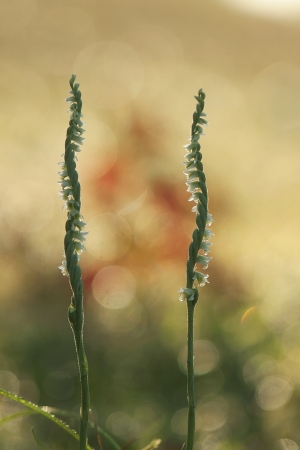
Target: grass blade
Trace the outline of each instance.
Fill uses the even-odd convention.
[[[33,427],[31,427],[31,431],[34,439],[39,447],[43,449],[43,450],[47,450],[45,448],[37,438]]]
[[[41,407],[22,398],[16,395],[2,389],[0,389],[0,395],[2,395],[25,406],[35,413],[39,414],[45,417],[53,422],[68,433],[75,439],[79,442],[79,436],[77,432],[69,427],[66,423],[59,419],[55,416],[47,411],[47,407]],[[94,450],[88,444],[87,446],[87,450]]]
[[[23,416],[26,416],[35,414],[35,412],[30,410],[25,410],[17,413],[12,414],[1,419],[0,422],[0,426],[4,425],[4,424],[16,419]]]
[[[114,450],[122,450],[122,447],[103,429],[97,425],[96,427],[93,422],[89,420],[89,426],[92,428],[96,428],[97,430],[101,435],[101,436],[105,437],[108,442],[116,449]],[[48,407],[49,411],[51,411],[56,415],[60,415],[60,416],[72,418],[77,419],[79,420],[79,416],[77,414],[68,412],[68,411],[63,410],[56,408],[51,408],[53,407],[49,408]]]

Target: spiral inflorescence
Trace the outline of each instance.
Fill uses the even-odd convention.
[[[65,258],[60,267],[63,275],[70,277],[71,286],[75,296],[78,289],[82,289],[81,276],[80,268],[78,264],[79,256],[85,248],[83,244],[87,233],[83,231],[85,224],[82,220],[82,216],[80,212],[81,205],[80,194],[80,184],[78,180],[78,173],[76,170],[76,153],[80,151],[80,146],[84,140],[82,136],[85,130],[81,127],[85,124],[81,120],[82,116],[81,112],[82,106],[81,93],[79,90],[79,84],[75,82],[75,75],[72,75],[70,82],[71,89],[70,94],[72,95],[65,100],[71,104],[69,111],[71,114],[65,144],[64,162],[59,163],[62,171],[59,173],[61,189],[60,194],[65,203],[63,207],[68,209],[68,216],[65,227],[66,231],[64,242]]]
[[[196,227],[192,235],[192,241],[189,247],[187,266],[187,281],[186,288],[180,288],[180,300],[197,301],[198,297],[198,286],[204,286],[208,281],[208,275],[200,272],[196,270],[196,265],[201,264],[205,270],[211,258],[206,255],[210,252],[211,242],[208,241],[213,234],[209,228],[213,220],[210,214],[208,214],[208,195],[205,175],[203,169],[201,147],[198,141],[203,132],[203,125],[208,125],[205,119],[206,115],[203,111],[205,95],[201,88],[195,98],[197,101],[196,110],[193,115],[193,123],[192,121],[190,144],[185,146],[188,152],[185,156],[185,160],[184,164],[186,168],[184,173],[187,178],[188,191],[192,194],[189,201],[193,201],[197,204],[191,210],[196,213]]]

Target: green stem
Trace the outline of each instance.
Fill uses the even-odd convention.
[[[195,429],[195,405],[194,382],[194,315],[195,307],[198,299],[198,295],[194,301],[187,301],[187,388],[188,410],[188,430],[187,435],[186,450],[192,450],[193,448]],[[191,289],[193,285],[192,271],[190,269],[192,263],[190,257],[187,262],[187,282],[186,286]]]
[[[87,437],[88,423],[90,407],[90,399],[88,377],[88,365],[87,360],[84,349],[83,338],[83,325],[84,321],[83,302],[83,296],[81,295],[80,299],[76,299],[77,320],[73,330],[75,340],[78,363],[80,376],[81,390],[81,402],[80,425],[80,433],[79,450],[86,450],[87,442]]]
[[[187,344],[188,348],[187,355],[187,384],[188,406],[188,432],[187,437],[186,450],[192,450],[194,441],[195,425],[195,406],[194,383],[194,312],[196,303],[189,301],[187,303],[188,327]]]
[[[79,450],[86,450],[87,442],[87,435],[90,405],[90,400],[88,376],[88,363],[84,349],[83,338],[84,312],[83,307],[83,294],[82,289],[78,289],[75,295],[75,300],[71,302],[74,303],[76,312],[76,318],[75,322],[70,321],[71,327],[73,331],[77,356],[80,377],[81,391],[81,400],[80,423],[80,431]],[[70,283],[72,288],[72,282],[70,278]],[[82,282],[80,284],[82,287]]]

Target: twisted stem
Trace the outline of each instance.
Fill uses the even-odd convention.
[[[206,114],[203,112],[205,95],[201,88],[195,97],[197,101],[196,110],[193,115],[193,120],[191,130],[191,143],[186,146],[188,152],[185,156],[186,160],[184,164],[186,168],[185,174],[187,178],[188,191],[193,193],[189,200],[197,203],[191,210],[196,213],[196,227],[192,234],[192,241],[189,247],[186,269],[186,287],[180,289],[180,299],[187,302],[188,329],[187,336],[187,386],[188,408],[188,430],[186,446],[186,450],[192,450],[194,442],[195,426],[195,405],[194,382],[194,313],[196,304],[198,300],[198,287],[204,286],[208,281],[208,275],[200,272],[196,270],[196,265],[201,264],[205,270],[211,258],[207,257],[211,243],[208,242],[212,234],[207,227],[212,223],[212,218],[208,212],[208,195],[206,183],[206,178],[203,169],[201,149],[200,145],[198,141],[203,132],[203,125],[207,124],[205,118]]]
[[[80,376],[81,390],[80,436],[79,445],[79,450],[86,450],[87,446],[87,431],[90,406],[88,375],[88,364],[84,349],[83,338],[84,313],[83,306],[83,286],[80,267],[78,263],[80,255],[84,249],[83,243],[87,233],[83,232],[85,224],[82,220],[82,216],[80,212],[81,207],[80,192],[80,184],[78,181],[78,174],[76,170],[76,153],[80,151],[80,146],[83,142],[82,134],[84,133],[81,110],[82,110],[81,92],[79,90],[79,84],[75,82],[75,75],[72,75],[70,80],[71,92],[70,90],[71,97],[67,98],[67,102],[72,103],[69,110],[71,114],[65,144],[64,162],[60,163],[62,171],[60,173],[61,197],[65,202],[64,207],[68,210],[66,223],[65,227],[66,233],[64,240],[65,259],[60,267],[63,275],[68,276],[72,292],[71,302],[68,312],[68,316],[74,337]]]

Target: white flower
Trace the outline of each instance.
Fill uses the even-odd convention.
[[[208,266],[209,261],[213,258],[209,257],[208,257],[204,255],[198,255],[196,259],[196,263],[201,264],[203,267],[203,269],[206,269]]]
[[[193,301],[197,299],[198,295],[198,293],[197,289],[191,288],[181,288],[179,291],[180,294],[179,299],[181,301],[185,301],[185,300],[189,301]]]
[[[209,283],[208,280],[208,274],[203,274],[200,272],[195,271],[194,274],[194,278],[193,276],[194,281],[198,282],[198,284],[201,288],[202,287],[206,284],[204,283]]]
[[[57,267],[61,270],[63,276],[68,276],[68,273],[66,264],[66,260],[64,259],[62,262],[61,266]],[[64,257],[65,259],[65,255],[63,255]]]
[[[205,240],[211,239],[209,238],[213,236],[214,236],[214,235],[210,229],[206,228],[204,232],[204,236]]]
[[[211,215],[212,214],[207,214],[207,223],[206,221],[207,226],[210,226],[214,220]]]
[[[203,241],[200,246],[200,250],[201,248],[204,252],[204,256],[205,255],[210,252],[210,246],[213,244],[210,242]]]

